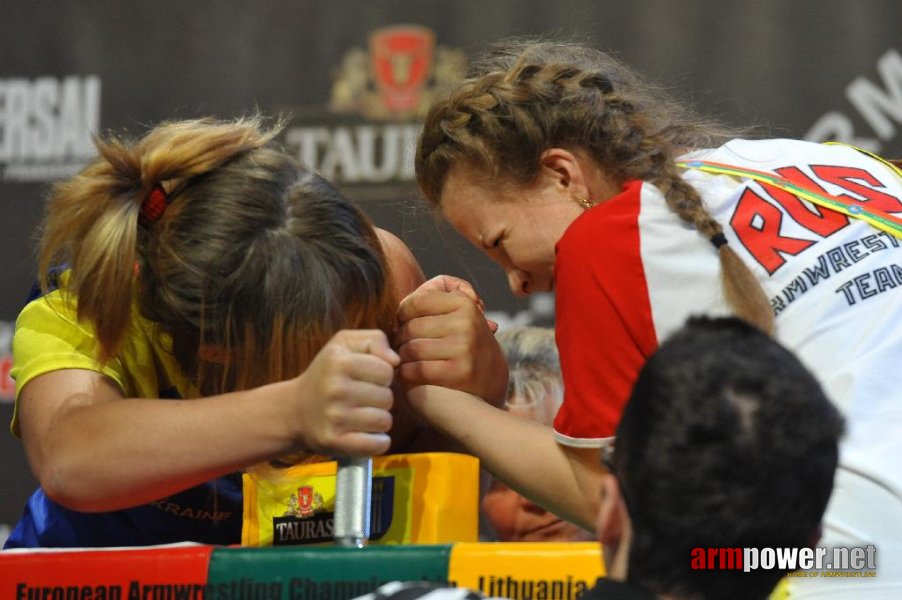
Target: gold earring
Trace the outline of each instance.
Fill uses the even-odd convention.
[[[583,197],[577,197],[576,200],[581,207],[585,210],[591,209],[595,205],[592,201],[587,198]]]

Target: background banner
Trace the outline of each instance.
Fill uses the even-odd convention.
[[[459,79],[471,58],[494,40],[514,35],[553,35],[582,40],[615,53],[637,71],[730,125],[766,127],[773,136],[844,140],[890,157],[902,156],[902,43],[898,35],[902,4],[892,0],[762,0],[752,3],[735,0],[630,1],[443,0],[334,0],[203,1],[151,0],[5,3],[0,20],[0,231],[3,285],[0,289],[0,421],[10,421],[14,389],[7,377],[13,323],[34,277],[34,236],[52,181],[78,171],[92,155],[91,134],[108,130],[138,134],[160,120],[204,116],[230,117],[259,110],[288,119],[282,142],[302,159],[332,179],[379,224],[406,239],[429,276],[444,272],[472,279],[500,323],[553,323],[553,300],[545,295],[517,302],[510,295],[500,271],[436,221],[418,197],[413,180],[412,155],[422,110],[448,85]],[[0,434],[0,524],[15,523],[34,484],[18,440]]]

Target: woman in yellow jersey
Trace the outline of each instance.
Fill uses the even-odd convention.
[[[276,130],[257,117],[224,122],[209,119],[160,124],[136,142],[112,138],[98,142],[99,156],[77,176],[57,186],[50,200],[40,246],[40,288],[19,316],[13,347],[18,397],[12,431],[22,438],[30,464],[40,484],[5,547],[144,545],[176,542],[239,543],[241,519],[240,470],[253,464],[303,452],[331,455],[375,455],[409,442],[421,429],[394,402],[392,383],[399,360],[390,345],[398,299],[424,279],[415,260],[401,241],[379,230],[326,180],[305,168],[275,145]],[[504,370],[503,358],[472,300],[460,316],[472,346],[478,346],[495,369]]]

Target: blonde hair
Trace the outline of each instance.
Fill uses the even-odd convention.
[[[383,253],[370,221],[326,180],[307,170],[273,143],[279,128],[266,126],[261,116],[225,121],[206,119],[161,123],[137,142],[113,137],[95,140],[100,155],[78,175],[56,187],[49,203],[42,234],[39,262],[41,286],[48,289],[53,267],[66,264],[71,273],[65,291],[77,298],[78,318],[94,327],[101,350],[97,360],[104,362],[118,354],[132,324],[131,311],[136,300],[142,315],[171,337],[173,351],[186,375],[193,378],[204,395],[242,389],[296,376],[337,329],[359,327],[391,327],[395,319]],[[158,222],[146,223],[139,218],[142,202],[157,185],[166,189],[168,205]],[[209,360],[198,356],[202,348],[214,348],[219,358]]]
[[[542,153],[551,146],[586,152],[606,174],[618,181],[637,179],[651,182],[661,190],[670,209],[708,240],[723,232],[720,224],[711,216],[697,191],[683,180],[675,163],[676,157],[690,149],[699,149],[727,141],[734,133],[696,116],[661,90],[651,88],[626,67],[605,53],[575,44],[531,40],[503,43],[474,66],[470,77],[430,110],[418,143],[415,164],[418,183],[425,197],[438,206],[445,181],[453,165],[462,164],[489,178],[528,183],[537,176]],[[765,293],[752,272],[727,244],[716,250],[720,260],[725,298],[736,314],[768,331],[773,330],[773,313]]]

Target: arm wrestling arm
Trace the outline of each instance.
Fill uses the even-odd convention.
[[[409,396],[412,406],[430,425],[449,438],[453,439],[469,452],[479,457],[485,467],[497,478],[518,492],[549,510],[589,530],[593,531],[599,505],[601,481],[604,470],[598,459],[598,450],[593,448],[579,449],[558,444],[550,427],[496,408],[469,394],[435,386],[421,386],[410,390]]]
[[[20,392],[19,413],[20,432],[30,466],[49,497],[70,509],[88,512],[116,510],[146,503],[248,466],[302,449],[333,455],[378,455],[389,449],[392,396],[389,386],[398,360],[383,331],[340,331],[322,348],[305,372],[296,378],[243,391],[190,400],[127,398],[112,380],[97,372],[81,369],[54,370],[30,379]]]

